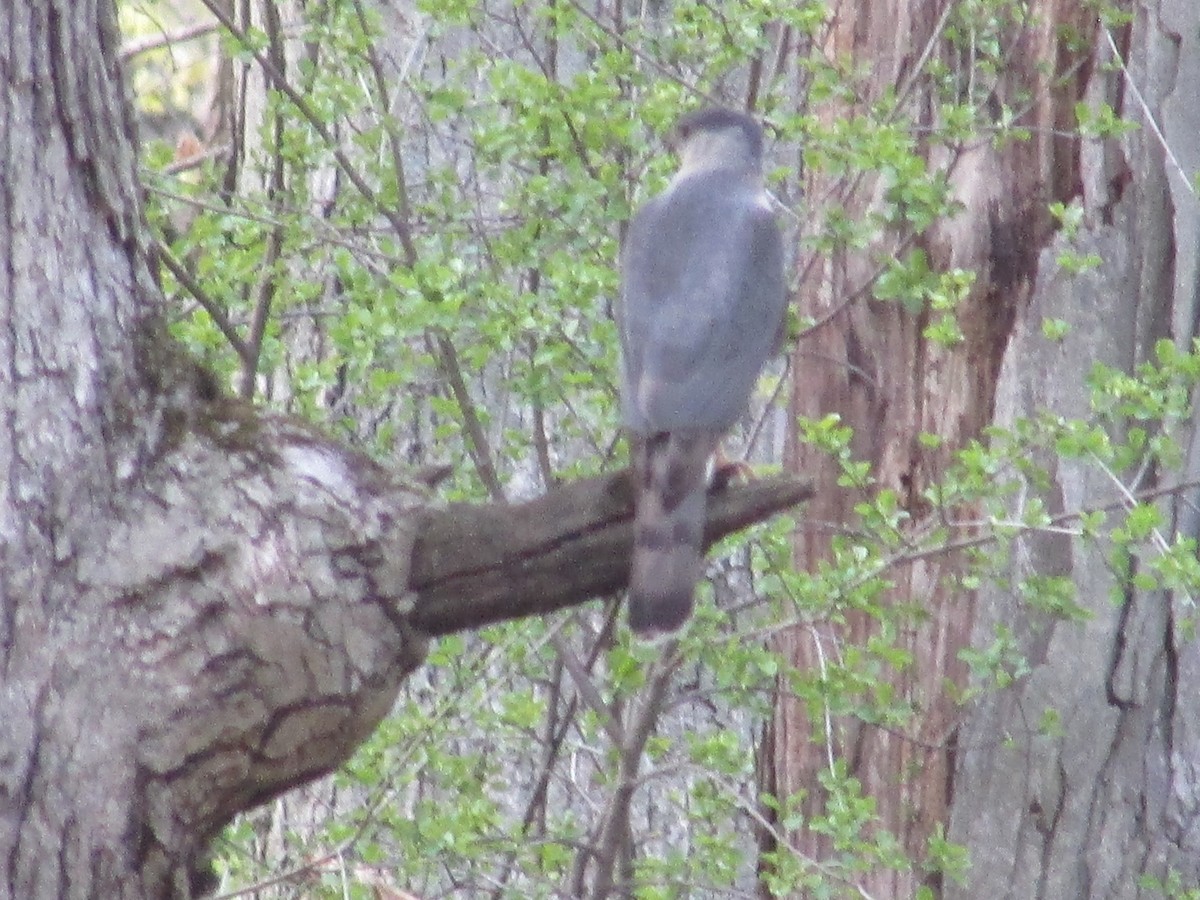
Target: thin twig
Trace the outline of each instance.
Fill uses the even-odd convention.
[[[138,55],[164,47],[172,46],[206,36],[216,31],[221,26],[217,23],[205,22],[186,25],[173,32],[163,32],[155,35],[134,39],[124,44],[119,51],[119,57],[123,63]]]
[[[1182,180],[1189,193],[1196,195],[1195,187],[1169,144],[1156,119],[1119,51],[1109,28],[1105,25],[1103,30],[1108,46],[1121,70],[1125,80],[1133,96],[1141,108],[1146,121],[1161,147],[1166,157]]]
[[[244,365],[253,357],[250,350],[226,314],[222,306],[207,293],[173,254],[167,246],[160,241],[156,241],[155,247],[159,260],[172,274],[176,280],[207,313],[227,340]]]
[[[617,863],[625,849],[630,831],[629,815],[633,796],[639,784],[638,774],[646,744],[656,725],[664,704],[668,688],[681,661],[678,641],[671,640],[661,646],[662,655],[656,661],[649,675],[644,701],[635,707],[627,730],[628,740],[621,745],[617,785],[610,799],[599,835],[594,848],[582,850],[579,855],[589,854],[596,865],[590,896],[593,900],[605,900],[614,890]]]

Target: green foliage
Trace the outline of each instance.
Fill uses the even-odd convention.
[[[1138,128],[1137,124],[1119,117],[1111,105],[1102,102],[1094,107],[1082,102],[1076,105],[1075,112],[1079,133],[1084,137],[1099,138],[1120,137]]]
[[[1200,900],[1200,888],[1190,887],[1185,881],[1183,876],[1176,869],[1170,869],[1165,877],[1160,878],[1152,875],[1143,875],[1138,878],[1138,886],[1144,890],[1151,891],[1165,900]]]
[[[1059,342],[1065,338],[1070,330],[1070,324],[1061,319],[1051,319],[1047,318],[1042,320],[1042,332],[1043,336],[1052,341]]]

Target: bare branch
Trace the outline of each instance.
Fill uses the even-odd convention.
[[[410,620],[423,633],[435,636],[520,617],[550,613],[621,589],[627,582],[632,539],[632,498],[627,470],[555,488],[541,498],[522,505],[456,506],[428,513],[414,551],[410,587],[420,596]],[[814,492],[810,481],[778,476],[710,492],[705,545],[809,499]]]
[[[681,661],[677,641],[670,641],[662,646],[662,654],[650,672],[643,702],[631,709],[627,729],[628,739],[620,745],[619,778],[606,810],[598,838],[593,848],[584,848],[579,852],[574,872],[576,876],[586,872],[586,861],[589,857],[595,860],[596,870],[590,895],[595,900],[603,900],[613,894],[618,876],[617,871],[622,858],[630,852],[629,840],[631,833],[630,812],[633,796],[638,786],[638,775],[647,742],[657,723],[675,672]]]
[[[125,43],[119,51],[119,57],[124,62],[144,53],[205,37],[217,30],[220,26],[214,22],[197,22],[182,26],[174,32],[164,32],[131,40]]]

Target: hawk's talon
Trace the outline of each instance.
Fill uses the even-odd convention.
[[[751,464],[744,460],[734,460],[718,458],[715,463],[710,483],[712,490],[720,492],[726,490],[734,482],[748,482],[756,479],[756,475]]]

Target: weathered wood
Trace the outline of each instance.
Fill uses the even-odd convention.
[[[608,595],[626,585],[632,538],[632,500],[627,471],[562,486],[540,498],[518,506],[456,506],[426,514],[415,549],[411,585],[418,596],[410,621],[425,634],[438,635],[522,616],[544,614],[578,603],[581,597]],[[810,481],[778,476],[710,492],[705,547],[729,534],[810,498],[813,491]]]
[[[954,312],[965,339],[950,348],[925,336],[930,313],[871,299],[870,283],[882,253],[901,252],[899,233],[886,233],[868,255],[852,248],[821,256],[806,267],[799,311],[825,324],[800,340],[793,358],[792,415],[818,417],[834,411],[854,430],[854,458],[871,462],[874,485],[894,491],[917,533],[935,519],[924,492],[943,477],[955,451],[977,436],[990,421],[997,375],[1015,315],[1029,299],[1040,251],[1054,228],[1046,208],[1051,201],[1069,202],[1080,190],[1078,143],[1070,137],[1073,111],[1090,68],[1089,50],[1066,37],[1093,34],[1095,15],[1079,0],[1035,3],[1037,27],[1012,22],[1000,38],[1013,50],[996,82],[1002,103],[1027,93],[1031,98],[1021,123],[1031,128],[1031,140],[995,145],[983,140],[961,149],[921,139],[930,170],[944,169],[961,212],[910,238],[936,269],[962,268],[976,273],[976,284]],[[949,812],[954,758],[952,736],[962,710],[945,685],[965,682],[966,668],[958,653],[970,642],[973,600],[954,586],[957,560],[950,554],[922,559],[890,573],[895,583],[890,600],[919,603],[927,616],[904,631],[899,643],[914,662],[892,677],[892,687],[919,711],[907,734],[847,717],[837,720],[832,743],[876,803],[879,820],[919,860],[929,836]],[[933,80],[923,80],[910,67],[922,47],[938,58],[954,53],[941,29],[951,8],[941,0],[854,0],[840,4],[827,39],[831,56],[844,57],[870,72],[856,95],[865,107],[890,95],[907,97],[897,116],[911,118],[917,132],[935,131],[938,100],[930,96]],[[817,775],[829,764],[826,742],[813,736],[814,711],[788,691],[781,689],[770,739],[768,780],[782,796],[804,795],[803,810],[817,816],[824,806]],[[795,629],[776,638],[776,648],[804,671],[820,667],[823,648],[841,642],[864,644],[876,626],[870,617],[851,612],[842,624]],[[857,222],[875,213],[887,180],[867,173],[848,190],[817,174],[805,194],[812,197],[837,196],[840,210]],[[829,489],[816,497],[804,520],[854,528],[859,491]],[[880,869],[863,877],[862,888],[875,897],[911,897],[922,883],[921,872]],[[787,468],[832,484],[837,468],[820,450],[795,439],[788,451]],[[815,570],[828,560],[830,529],[808,529],[802,522],[796,545],[797,565]],[[832,842],[810,829],[792,836],[800,853],[819,859],[833,852]],[[839,100],[813,111],[831,120],[855,117],[860,110]],[[923,433],[940,437],[937,448],[919,440]]]

